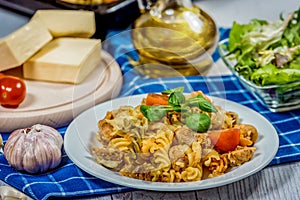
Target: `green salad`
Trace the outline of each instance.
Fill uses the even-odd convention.
[[[237,63],[234,68],[240,75],[256,84],[260,86],[284,84],[293,82],[300,81],[300,9],[283,18],[281,15],[278,21],[272,23],[265,20],[255,19],[251,20],[249,24],[241,24],[234,22],[230,32],[227,49],[231,58],[235,59]]]

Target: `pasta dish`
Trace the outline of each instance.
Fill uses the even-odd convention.
[[[182,87],[164,91],[160,94],[148,94],[138,106],[122,106],[118,109],[107,112],[105,118],[98,120],[98,129],[97,138],[101,144],[101,147],[92,146],[91,151],[96,162],[109,169],[118,172],[122,175],[137,179],[155,182],[182,182],[197,181],[222,175],[235,167],[239,166],[248,161],[252,158],[256,149],[254,145],[258,137],[258,132],[254,125],[248,124],[241,124],[237,113],[223,110],[220,106],[214,105],[212,101],[200,91],[194,92],[188,95],[183,94],[183,89]]]

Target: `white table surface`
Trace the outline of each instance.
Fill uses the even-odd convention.
[[[299,171],[300,167],[300,162],[283,164],[267,167],[261,171],[243,180],[231,184],[216,188],[204,190],[188,192],[169,193],[163,192],[139,191],[114,194],[95,197],[89,197],[88,199],[148,199],[192,199],[190,200],[199,199],[250,199],[283,199],[292,200],[300,199],[300,175]],[[254,18],[264,19],[273,21],[278,19],[280,14],[286,14],[299,8],[300,4],[300,0],[196,0],[195,3],[211,15],[219,26],[226,27],[231,27],[234,20],[240,23],[245,23]],[[15,30],[27,22],[29,18],[0,7],[0,37],[3,37]],[[225,74],[229,72],[221,61],[216,63],[220,68],[216,71],[212,70],[208,74],[216,74],[220,73]],[[0,181],[0,186],[6,184]],[[81,199],[87,199],[86,196]]]

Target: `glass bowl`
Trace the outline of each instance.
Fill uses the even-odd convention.
[[[235,71],[234,67],[237,62],[228,55],[228,51],[224,48],[228,43],[228,38],[219,42],[218,49],[221,57],[225,64],[238,79],[243,86],[250,91],[251,94],[256,97],[259,102],[265,106],[272,112],[281,112],[293,110],[300,108],[300,81],[295,82],[286,84],[277,85],[259,86],[250,81],[246,79]]]

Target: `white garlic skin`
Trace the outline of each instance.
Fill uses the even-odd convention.
[[[3,144],[3,140],[1,134],[0,135],[0,150],[2,148]]]
[[[25,171],[31,173],[45,172],[46,171],[54,168],[60,164],[62,155],[61,150],[63,142],[63,139],[60,133],[55,129],[49,126],[37,124],[29,128],[19,129],[12,132],[9,137],[4,147],[4,154],[9,164],[13,167],[18,170]]]
[[[25,196],[26,195],[22,193],[12,187],[8,186],[0,186],[0,199],[3,200],[25,200],[28,198]]]

